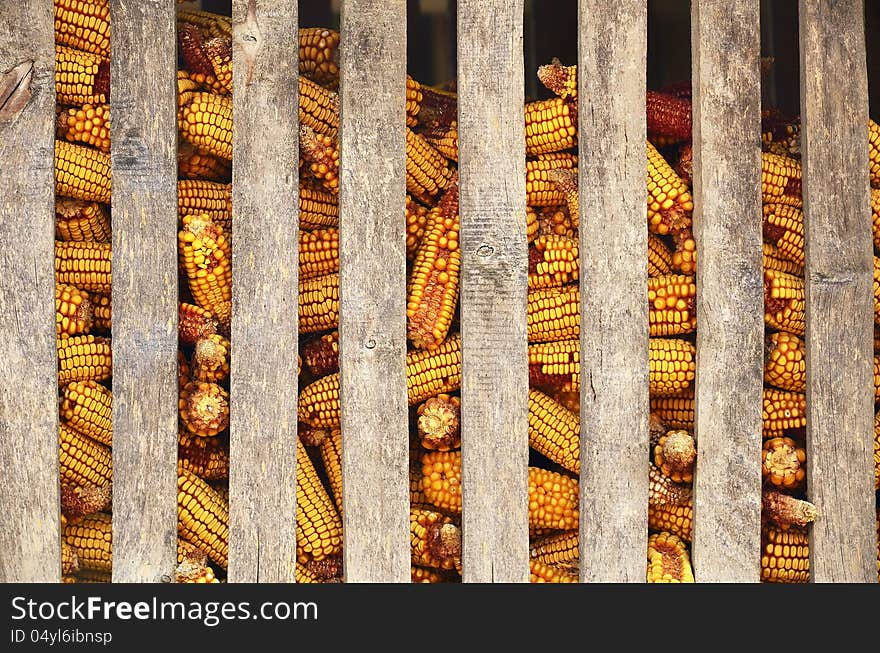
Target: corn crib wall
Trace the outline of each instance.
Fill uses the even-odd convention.
[[[646,3],[639,0],[580,0],[578,11],[581,339],[580,580],[584,582],[645,582],[648,492],[648,357],[645,186]],[[760,166],[760,1],[693,0],[692,14],[695,234],[698,247],[696,434],[700,450],[695,477],[693,561],[697,581],[758,582],[760,575],[761,446],[763,351]],[[820,513],[810,532],[810,570],[814,582],[877,582],[877,550],[873,472],[873,275],[866,132],[868,101],[863,0],[799,2],[807,307],[807,488]],[[457,10],[461,245],[463,579],[467,582],[528,582],[526,270],[523,101],[523,0],[459,1]],[[410,582],[407,419],[404,230],[404,189],[404,84],[406,53],[405,0],[343,0],[341,26],[340,315],[344,498],[344,562],[346,582]],[[296,371],[298,266],[277,263],[297,260],[297,40],[298,4],[292,0],[234,0],[233,343],[231,379],[230,581],[294,582]],[[113,582],[158,582],[177,566],[177,269],[175,0],[111,1],[113,236]],[[4,161],[0,229],[0,461],[3,471],[0,581],[60,582],[58,442],[53,255],[54,38],[52,1],[3,2],[0,45],[0,160]]]

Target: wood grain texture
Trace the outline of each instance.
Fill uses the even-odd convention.
[[[0,160],[5,162],[0,194],[0,327],[4,336],[0,341],[0,468],[4,469],[0,505],[4,517],[0,530],[0,583],[59,582],[61,573],[58,457],[57,358],[55,340],[54,264],[54,186],[53,165],[54,119],[54,39],[52,2],[47,1],[4,4],[0,24]]]
[[[862,0],[841,0],[837,2],[801,2],[799,6],[801,78],[803,188],[806,241],[807,494],[820,511],[810,532],[810,565],[813,582],[877,582],[877,539],[873,474],[873,256],[866,134],[868,118],[866,58]]]
[[[341,13],[340,98],[341,121],[340,134],[340,379],[343,481],[344,485],[344,565],[346,582],[410,582],[409,497],[408,474],[408,419],[405,365],[406,338],[405,253],[405,111],[406,3],[402,0],[344,0]]]
[[[486,2],[458,2],[458,73],[461,276],[460,308],[462,343],[462,387],[461,391],[463,582],[529,582],[528,547],[528,460],[527,247],[526,234],[523,48],[523,1],[494,0]]]
[[[296,550],[295,509],[297,367],[298,200],[297,65],[297,0],[247,2],[238,0],[233,3],[234,132],[233,137],[233,304],[230,391],[230,531],[229,578],[231,582],[293,582]]]
[[[158,582],[176,567],[178,398],[177,351],[178,291],[176,169],[177,123],[175,3],[170,0],[111,0],[111,152],[113,183],[113,440],[113,524],[113,582]]]
[[[758,0],[702,0],[692,3],[694,202],[694,234],[697,245],[697,350],[695,434],[698,450],[694,486],[693,566],[698,582],[758,582],[760,575],[761,447],[764,318],[763,313],[762,221],[760,186],[760,10]]]
[[[579,145],[581,333],[581,479],[580,494],[581,582],[645,582],[647,544],[649,365],[648,360],[646,130],[645,106],[647,13],[645,3],[632,0],[613,4],[597,0],[581,0],[579,7]]]

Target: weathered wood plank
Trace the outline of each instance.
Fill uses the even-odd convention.
[[[462,383],[461,430],[462,434],[463,576],[464,582],[528,582],[528,368],[526,311],[528,258],[526,237],[523,47],[523,1],[494,0],[480,3],[458,2],[458,74],[461,276],[460,308],[462,343]]]
[[[57,383],[57,359],[55,341],[54,268],[54,196],[53,155],[55,90],[54,33],[51,1],[5,4],[0,21],[0,160],[5,162],[0,190],[0,302],[0,330],[6,336],[0,339],[0,468],[4,469],[0,508],[5,517],[0,528],[0,582],[60,582],[60,569]]]
[[[177,123],[175,4],[172,0],[148,0],[141,2],[111,0],[111,112],[112,116],[113,232],[113,513],[114,582],[158,582],[176,567],[178,396],[177,355],[178,294],[176,169]]]
[[[234,132],[233,137],[233,305],[230,392],[230,540],[229,578],[231,582],[293,582],[296,548],[295,526],[296,406],[298,391],[297,366],[297,321],[298,245],[297,20],[297,0],[248,2],[235,0],[233,7]]]
[[[404,200],[405,194],[405,119],[406,3],[402,0],[344,0],[341,14],[340,161],[340,362],[342,451],[344,486],[344,565],[346,582],[410,582],[408,458],[408,420],[405,367],[406,329]]]
[[[579,145],[581,333],[581,410],[580,577],[583,582],[644,582],[647,545],[648,466],[648,375],[646,128],[645,110],[647,13],[645,3],[629,0],[613,5],[603,1],[585,0],[579,5]]]
[[[758,0],[702,0],[692,3],[694,236],[697,244],[697,350],[695,434],[698,450],[694,487],[693,567],[698,582],[758,582],[760,575],[761,447],[764,318],[763,313],[762,220],[760,185],[760,9]]]
[[[806,247],[807,494],[821,512],[810,532],[810,566],[814,582],[876,582],[877,537],[873,483],[873,339],[873,264],[866,128],[868,120],[868,104],[863,1],[843,0],[833,3],[799,2],[799,21],[801,68],[802,154]]]

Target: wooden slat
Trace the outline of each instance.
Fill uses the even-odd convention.
[[[635,0],[613,3],[597,0],[583,0],[579,7],[579,145],[581,332],[581,465],[580,576],[582,582],[645,582],[647,541],[648,467],[648,365],[646,143],[645,99],[647,4]]]
[[[758,582],[760,575],[761,449],[764,317],[763,312],[762,225],[760,185],[760,10],[758,0],[702,0],[692,3],[694,190],[694,234],[697,245],[697,350],[695,434],[698,450],[694,487],[693,567],[698,582]]]
[[[0,25],[0,161],[5,162],[0,187],[0,329],[4,336],[0,341],[0,468],[4,469],[0,508],[4,517],[0,531],[0,582],[59,582],[60,573],[58,450],[57,375],[54,296],[54,178],[53,174],[54,102],[54,36],[51,1],[4,4]]]
[[[873,258],[868,172],[867,139],[868,105],[863,1],[843,0],[833,3],[799,2],[799,26],[800,30],[803,181],[806,241],[807,486],[808,498],[818,506],[820,515],[811,529],[810,566],[814,582],[877,582],[877,549],[873,481],[873,291]]]
[[[410,582],[408,459],[408,420],[405,366],[406,332],[404,199],[405,195],[405,113],[406,3],[402,0],[344,0],[341,14],[340,159],[340,360],[342,452],[344,485],[344,565],[346,582]]]
[[[523,48],[523,1],[494,0],[480,3],[464,1],[458,3],[458,73],[461,276],[460,309],[462,341],[462,424],[463,582],[528,582],[528,371],[526,306],[527,298],[527,249],[526,234]]]
[[[111,84],[113,209],[113,513],[113,582],[158,582],[176,566],[178,397],[177,352],[178,294],[176,168],[177,123],[175,3],[170,0],[147,0],[140,2],[111,0]]]
[[[230,413],[230,541],[229,578],[231,582],[293,582],[296,552],[295,503],[297,368],[297,316],[298,251],[297,16],[297,0],[234,1],[233,6],[234,133],[233,138],[233,312],[231,342]]]

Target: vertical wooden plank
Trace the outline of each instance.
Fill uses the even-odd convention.
[[[867,140],[868,104],[863,0],[840,0],[836,2],[799,2],[801,78],[803,188],[806,241],[807,493],[821,512],[810,532],[810,562],[813,582],[877,582],[877,546],[873,465],[873,262]]]
[[[694,234],[697,245],[697,350],[695,432],[698,450],[694,486],[693,566],[698,582],[758,582],[760,578],[760,543],[763,353],[764,340],[760,134],[761,85],[760,74],[760,9],[758,0],[700,0],[692,4],[694,191]]]
[[[54,267],[54,193],[53,158],[55,85],[54,34],[51,1],[4,4],[0,25],[0,160],[5,162],[0,193],[0,330],[5,335],[0,341],[0,468],[4,469],[0,508],[5,516],[0,527],[0,582],[60,582],[60,559],[57,384],[57,360],[55,340]]]
[[[467,0],[458,2],[458,75],[461,272],[460,310],[462,342],[462,426],[463,582],[529,582],[528,549],[528,461],[527,246],[526,237],[523,42],[523,1],[495,0],[478,3]]]
[[[234,133],[233,138],[233,303],[230,393],[230,533],[229,576],[230,582],[293,582],[295,565],[296,425],[298,327],[297,323],[298,267],[297,0],[247,2],[236,0],[233,4]]]
[[[157,582],[176,567],[178,396],[177,355],[178,296],[176,162],[177,124],[175,0],[111,0],[111,81],[113,212],[113,501],[114,582]]]
[[[579,52],[578,56],[579,144],[581,335],[581,471],[580,500],[581,582],[644,582],[647,548],[649,367],[648,363],[646,129],[645,109],[647,4],[633,0],[610,4],[601,0],[579,1]]]
[[[342,449],[344,488],[344,565],[346,582],[410,582],[408,459],[408,419],[405,366],[406,330],[404,197],[405,193],[405,112],[406,4],[404,0],[344,0],[341,15],[340,97],[341,117],[340,142],[340,374]]]

